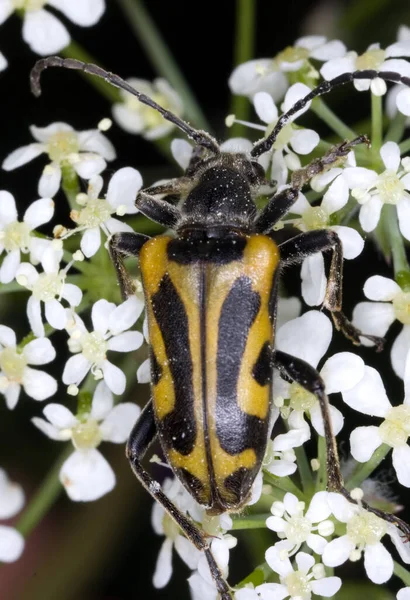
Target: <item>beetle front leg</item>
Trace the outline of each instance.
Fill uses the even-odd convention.
[[[347,318],[342,311],[343,257],[343,250],[341,240],[335,231],[330,230],[315,230],[303,233],[285,242],[280,245],[281,264],[285,267],[291,265],[300,263],[306,258],[314,254],[328,250],[332,250],[332,255],[330,269],[323,306],[330,312],[336,328],[355,344],[360,345],[360,336],[365,337],[375,344],[379,352],[383,347],[384,339],[379,337],[365,334],[356,328]]]
[[[163,508],[181,529],[185,535],[197,549],[204,552],[207,559],[212,576],[222,600],[232,600],[230,589],[221,572],[210,549],[207,535],[203,532],[169,500],[162,490],[160,484],[152,478],[142,465],[141,461],[145,453],[157,435],[152,400],[144,408],[131,433],[126,448],[126,454],[135,475],[143,486],[149,493]]]
[[[294,381],[309,392],[315,395],[319,403],[323,421],[326,445],[326,457],[327,487],[328,491],[342,494],[347,500],[360,506],[399,528],[406,538],[410,540],[410,526],[402,520],[391,514],[374,508],[362,501],[358,502],[353,499],[350,492],[345,488],[340,468],[340,464],[335,436],[333,432],[328,399],[325,390],[325,385],[319,373],[310,365],[301,359],[277,350],[273,356],[273,365],[285,379]]]
[[[128,257],[138,257],[140,249],[150,238],[143,234],[132,232],[119,232],[114,234],[110,239],[108,245],[110,256],[115,269],[120,286],[122,296],[124,300],[135,294],[135,290],[134,285],[124,265],[123,258]]]

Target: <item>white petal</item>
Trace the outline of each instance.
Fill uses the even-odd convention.
[[[289,492],[285,494],[283,501],[285,508],[286,512],[290,514],[292,516],[298,513],[299,511],[298,502],[299,502],[297,497],[293,494]]]
[[[311,52],[310,56],[316,60],[325,61],[337,58],[343,57],[346,53],[346,47],[341,41],[337,40],[332,40],[325,43]]]
[[[3,469],[0,469],[0,486],[1,490],[0,507],[0,519],[9,519],[18,513],[24,505],[25,498],[23,490],[21,486],[13,482],[9,481],[7,475]]]
[[[326,597],[333,597],[340,589],[342,584],[342,580],[338,577],[328,577],[317,580],[312,581],[311,585],[313,593],[319,596]]]
[[[66,435],[62,434],[60,430],[53,425],[47,421],[41,418],[33,417],[31,420],[34,425],[44,434],[51,439],[57,441],[66,441],[71,438]]]
[[[13,170],[29,162],[41,154],[45,151],[43,144],[33,143],[26,146],[21,147],[17,149],[8,155],[3,162],[2,167],[4,170],[9,171]]]
[[[403,588],[398,591],[396,596],[397,600],[410,600],[410,587],[406,587],[404,588]]]
[[[285,577],[293,571],[289,558],[282,559],[279,550],[274,546],[269,548],[268,548],[265,554],[265,560],[269,565],[271,569],[280,575],[280,577]]]
[[[366,297],[372,300],[379,301],[392,301],[397,294],[401,292],[400,286],[392,279],[383,276],[375,275],[366,280],[363,290]]]
[[[160,589],[166,586],[170,579],[172,574],[172,551],[173,543],[170,538],[166,538],[162,545],[159,553],[153,578],[153,584],[155,588]]]
[[[125,205],[130,208],[132,212],[136,212],[135,202],[137,194],[142,185],[142,178],[138,170],[130,167],[126,167],[119,170],[114,174],[109,183],[106,198],[108,202],[113,208],[117,208],[121,205]]]
[[[290,145],[296,153],[303,155],[309,154],[316,147],[320,140],[319,136],[314,130],[308,129],[301,129],[294,132],[290,141]]]
[[[338,521],[345,523],[349,522],[352,517],[357,513],[357,506],[351,503],[339,493],[329,492],[328,495],[328,502],[332,512]]]
[[[367,544],[364,553],[364,564],[367,575],[371,581],[377,584],[382,584],[389,580],[393,574],[393,560],[390,554],[380,542],[372,545]]]
[[[250,97],[260,91],[269,92],[275,101],[281,100],[288,86],[287,80],[284,74],[278,71],[272,71],[272,59],[258,59],[243,63],[235,68],[230,77],[228,82],[231,92],[236,95],[241,95]]]
[[[142,344],[144,340],[142,333],[135,331],[127,331],[117,335],[112,338],[108,341],[108,349],[121,352],[128,352],[133,351],[139,348]]]
[[[0,325],[0,344],[6,347],[10,347],[15,348],[16,344],[16,335],[14,331],[9,327],[4,325]]]
[[[42,321],[41,310],[41,306],[40,301],[32,296],[30,296],[27,305],[27,314],[31,329],[35,335],[42,338],[45,334],[44,326]]]
[[[178,138],[174,138],[171,143],[171,150],[173,157],[181,168],[185,171],[189,164],[192,154],[193,148],[191,144],[186,140]]]
[[[296,318],[300,315],[301,309],[301,303],[300,299],[296,297],[284,298],[280,297],[278,301],[277,315],[276,320],[276,326],[278,329],[284,324],[292,319]]]
[[[401,560],[406,564],[410,564],[410,543],[398,528],[398,527],[392,524],[387,524],[387,532],[391,539],[400,556]]]
[[[4,393],[5,397],[6,404],[9,410],[13,410],[15,407],[18,401],[21,389],[20,385],[16,383],[9,383]]]
[[[271,96],[266,92],[261,91],[254,95],[253,102],[255,111],[258,116],[260,120],[267,124],[269,124],[277,120],[278,116],[278,111],[276,106]]]
[[[397,478],[400,484],[406,487],[410,487],[410,449],[408,445],[403,445],[393,449],[393,453],[392,457],[393,463],[397,476]]]
[[[57,164],[48,164],[44,169],[40,178],[38,186],[38,194],[42,197],[52,198],[56,195],[59,189],[61,181],[62,173],[60,166]]]
[[[50,403],[44,408],[43,412],[46,417],[52,425],[59,429],[70,429],[76,425],[78,421],[71,411],[63,405],[55,403]]]
[[[365,365],[362,358],[350,352],[340,352],[329,358],[325,363],[320,373],[326,385],[326,393],[328,394],[347,391],[359,383],[365,373]]]
[[[66,325],[67,321],[67,315],[65,310],[61,303],[56,299],[45,302],[45,315],[46,319],[51,326],[55,329],[59,330],[63,329]]]
[[[287,433],[276,436],[273,441],[273,449],[276,451],[285,451],[303,445],[311,436],[309,425],[305,427],[298,429],[290,429]]]
[[[124,373],[117,367],[111,363],[106,359],[101,366],[104,376],[105,381],[107,385],[114,394],[120,395],[124,392],[126,384],[126,379]]]
[[[346,56],[344,57],[334,58],[325,63],[320,70],[322,77],[327,80],[330,80],[344,73],[348,72],[352,72],[357,69],[355,69],[354,59],[350,56]]]
[[[335,180],[335,178],[343,172],[343,169],[334,167],[328,170],[313,177],[310,183],[311,187],[314,191],[320,192],[324,190],[331,182]]]
[[[24,16],[23,27],[23,38],[33,51],[43,56],[53,54],[65,48],[70,42],[70,37],[66,28],[54,15],[42,9],[34,11],[26,11]]]
[[[0,525],[0,561],[3,562],[8,563],[16,561],[21,555],[23,551],[25,542],[23,537],[15,528]]]
[[[109,329],[113,334],[117,334],[130,328],[137,320],[141,314],[144,307],[143,302],[133,295],[114,309],[109,315]]]
[[[328,543],[323,552],[322,557],[322,562],[327,566],[331,567],[335,567],[340,565],[347,561],[351,552],[355,546],[353,542],[345,535],[341,536],[341,537],[334,539]]]
[[[13,280],[15,276],[20,263],[20,250],[13,250],[6,255],[4,259],[0,268],[0,282],[5,284],[9,283]]]
[[[185,562],[190,569],[196,569],[198,564],[199,559],[201,554],[189,540],[181,535],[178,535],[175,540],[175,549],[184,562]]]
[[[288,169],[284,159],[282,150],[279,150],[273,153],[271,167],[271,179],[277,181],[278,188],[282,185],[286,184],[287,178]]]
[[[314,367],[316,367],[319,361],[328,349],[332,335],[332,326],[330,320],[321,312],[311,310],[300,317],[283,325],[278,331],[276,343],[278,349],[292,355],[304,360]]]
[[[45,127],[30,126],[30,131],[34,138],[39,142],[44,143],[48,143],[52,135],[62,132],[75,132],[72,126],[64,122],[54,122],[49,125]]]
[[[73,383],[78,385],[84,378],[88,372],[91,367],[91,363],[82,355],[84,354],[79,353],[69,358],[65,366],[62,377],[62,381],[67,385],[73,384]]]
[[[296,83],[289,88],[286,94],[282,107],[283,111],[286,112],[290,109],[295,105],[297,101],[303,98],[310,93],[311,89],[303,83]],[[309,110],[311,103],[312,102],[308,102],[304,108],[299,111],[292,117],[292,121],[308,110]]]
[[[130,109],[125,105],[121,103],[115,103],[112,108],[112,113],[114,118],[120,127],[130,134],[139,134],[143,131],[144,127],[144,122],[142,116],[136,112]]]
[[[386,334],[390,326],[395,320],[395,311],[391,303],[361,302],[354,308],[352,322],[358,329],[364,333],[377,336],[382,337]],[[363,345],[373,345],[364,338],[361,340]]]
[[[343,226],[335,226],[331,228],[338,234],[338,235],[342,243],[343,253],[343,257],[348,260],[356,258],[362,251],[364,247],[364,241],[360,234],[356,230],[351,227]]]
[[[94,330],[104,335],[109,327],[109,321],[110,315],[114,312],[115,308],[115,304],[108,301],[104,299],[100,299],[94,304],[92,308],[92,312],[91,316]]]
[[[378,177],[377,173],[374,171],[366,168],[360,167],[349,167],[344,169],[343,176],[346,180],[350,189],[359,188],[368,188],[375,182]]]
[[[264,468],[269,472],[279,477],[284,477],[293,474],[297,469],[297,465],[293,462],[286,460],[279,459],[281,460],[274,460],[271,464]]]
[[[323,420],[319,404],[317,404],[311,409],[310,414],[311,422],[317,433],[323,437],[325,436]],[[340,432],[343,427],[344,423],[344,418],[341,412],[337,408],[332,405],[329,405],[329,410],[332,426],[333,432],[336,436]]]
[[[359,218],[360,224],[362,228],[365,232],[370,232],[374,230],[379,222],[380,216],[381,211],[383,204],[379,196],[375,195],[365,204],[361,206],[359,214]]]
[[[346,205],[349,198],[349,190],[347,182],[345,178],[341,176],[334,179],[324,196],[321,206],[329,215],[339,210]]]
[[[325,44],[327,38],[325,36],[315,35],[309,35],[298,38],[294,44],[295,47],[300,47],[305,48],[312,52],[315,49],[323,47],[323,44]]]
[[[150,363],[150,359],[146,359],[139,367],[137,371],[137,379],[138,383],[142,384],[149,383],[151,380]]]
[[[14,12],[15,8],[14,4],[12,0],[2,0],[0,3],[0,24],[4,23],[10,15]]]
[[[350,438],[351,454],[359,463],[367,462],[372,456],[375,450],[383,443],[379,433],[379,428],[375,426],[364,426],[356,428],[352,432]]]
[[[395,172],[397,171],[400,164],[400,151],[399,147],[395,142],[389,141],[382,146],[380,150],[380,154],[383,161],[385,165],[386,169],[392,170]]]
[[[99,227],[93,227],[93,228],[86,230],[82,237],[80,245],[82,251],[84,255],[88,258],[92,257],[98,250],[100,246],[101,242],[101,236]]]
[[[298,570],[302,572],[303,574],[307,574],[309,570],[313,567],[315,561],[314,557],[304,552],[299,552],[296,556],[296,563],[298,567]]]
[[[407,354],[410,347],[410,326],[405,325],[400,333],[397,337],[393,344],[391,352],[391,361],[393,369],[398,376],[402,379],[404,378],[405,370],[405,366]]]
[[[65,283],[62,292],[62,297],[69,302],[70,306],[75,307],[79,305],[81,301],[83,295],[81,290],[78,286],[69,283]]]
[[[75,501],[92,501],[101,497],[113,489],[115,485],[115,475],[112,469],[108,463],[98,450],[93,449],[86,451],[75,451],[65,462],[60,471],[60,480],[70,498]]]
[[[28,395],[34,399],[40,401],[44,400],[55,394],[57,390],[57,381],[47,373],[26,367],[22,379],[22,384],[27,395]]]
[[[102,423],[99,425],[103,440],[115,443],[124,443],[130,435],[132,429],[138,418],[141,411],[140,407],[135,404],[129,403],[121,403],[113,408]]]
[[[301,270],[302,290],[302,296],[306,303],[310,306],[320,305],[324,301],[326,289],[326,280],[323,255],[319,252],[304,259]]]
[[[108,230],[111,235],[118,232],[124,231],[134,233],[134,229],[129,225],[115,218],[110,217],[105,222],[105,226]],[[133,212],[137,212],[137,208],[135,211],[131,208],[126,210],[126,214],[130,214]]]
[[[409,223],[410,217],[410,200],[406,197],[403,196],[397,205],[397,214],[399,222],[399,227],[402,234],[407,240],[410,240],[410,227]]]
[[[59,10],[70,20],[77,25],[84,26],[91,26],[98,22],[102,15],[105,9],[105,5],[104,0],[48,0],[48,4]]]
[[[12,194],[8,191],[2,190],[0,193],[0,223],[3,225],[7,225],[15,221],[17,221],[18,217],[15,200]]]
[[[99,421],[105,418],[113,408],[113,398],[111,390],[107,386],[104,381],[100,381],[97,385],[93,396],[91,412],[91,417],[96,420]]]
[[[273,531],[274,531],[278,533],[280,532],[284,532],[286,527],[286,521],[282,518],[274,516],[272,516],[267,518],[266,522],[266,526]]]
[[[100,156],[96,154],[90,153],[80,153],[79,158],[73,165],[74,169],[81,178],[85,179],[89,179],[94,176],[102,172],[106,167],[106,161]]]
[[[356,386],[347,391],[343,392],[343,400],[348,406],[365,414],[373,416],[384,417],[391,407],[391,405],[386,394],[382,380],[379,373],[372,367],[365,366],[365,372],[364,376]]]
[[[28,363],[32,365],[41,365],[46,364],[54,360],[56,356],[56,352],[52,344],[48,338],[41,338],[30,341],[24,348],[23,353]]]
[[[410,90],[408,89],[399,89],[401,90],[397,93],[396,100],[396,104],[399,111],[406,116],[410,116]]]
[[[311,533],[312,534],[309,534],[306,540],[307,545],[317,554],[322,555],[323,552],[328,542],[326,539],[319,535]]]
[[[24,215],[24,222],[28,224],[31,230],[35,229],[40,226],[50,221],[53,216],[55,206],[53,200],[50,198],[43,198],[34,202],[29,206]]]
[[[107,161],[115,160],[116,156],[115,148],[106,136],[100,131],[95,129],[78,132],[78,137],[80,149],[81,151],[91,153],[90,155],[99,155]],[[81,154],[82,158],[85,155]]]
[[[328,501],[328,493],[325,491],[321,491],[314,494],[311,501],[308,509],[305,515],[312,523],[318,523],[322,521],[327,519],[331,514],[331,510]]]

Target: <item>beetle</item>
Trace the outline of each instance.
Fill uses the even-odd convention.
[[[218,591],[223,600],[231,599],[231,592],[212,554],[206,534],[171,502],[140,462],[156,436],[175,475],[199,504],[204,505],[210,515],[242,510],[249,498],[252,484],[260,469],[271,430],[272,371],[275,367],[285,379],[296,382],[319,399],[325,429],[328,490],[342,494],[353,503],[349,491],[344,488],[324,384],[316,370],[301,360],[274,349],[278,275],[282,269],[318,252],[330,250],[332,255],[324,306],[331,314],[336,327],[357,345],[362,335],[342,313],[342,244],[333,230],[318,230],[302,233],[278,245],[272,233],[275,225],[291,208],[301,190],[313,176],[328,169],[345,158],[355,145],[368,142],[366,135],[336,145],[323,156],[292,174],[289,186],[273,194],[261,211],[257,210],[255,200],[263,186],[270,185],[257,158],[272,148],[277,136],[288,120],[314,98],[355,79],[382,79],[410,86],[410,79],[396,73],[367,70],[344,74],[330,81],[324,81],[282,115],[269,135],[255,144],[250,154],[222,152],[216,140],[208,133],[195,129],[117,76],[95,65],[58,57],[48,57],[37,62],[30,75],[33,94],[40,95],[40,74],[48,66],[80,70],[99,77],[137,97],[139,101],[155,109],[194,141],[195,148],[184,176],[139,191],[135,204],[146,217],[176,232],[174,236],[162,235],[151,238],[143,234],[125,232],[114,234],[108,245],[124,299],[136,293],[122,260],[129,255],[139,259],[149,327],[152,396],[134,427],[127,444],[127,455],[136,477],[177,523],[188,539],[205,554]],[[400,519],[361,502],[363,507],[395,525],[410,540],[410,527]],[[182,199],[178,207],[164,199],[168,195]],[[381,348],[382,339],[371,336],[365,336]]]

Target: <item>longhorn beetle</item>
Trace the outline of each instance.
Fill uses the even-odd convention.
[[[149,493],[162,505],[192,543],[205,554],[217,588],[223,600],[231,599],[231,592],[211,552],[207,536],[165,496],[160,486],[142,466],[141,461],[147,449],[157,436],[167,459],[175,474],[192,496],[212,514],[240,510],[248,501],[252,484],[260,468],[271,431],[270,419],[272,371],[275,367],[287,380],[296,382],[318,398],[323,416],[327,453],[327,487],[353,501],[343,484],[324,384],[316,370],[303,361],[273,348],[274,338],[278,276],[283,268],[317,252],[331,250],[332,256],[324,306],[331,314],[336,327],[356,344],[360,343],[360,333],[342,313],[342,246],[337,234],[331,230],[318,230],[302,233],[278,246],[272,236],[273,227],[291,208],[303,186],[314,176],[343,159],[355,145],[368,142],[365,136],[334,146],[321,158],[293,173],[289,187],[271,196],[264,208],[258,213],[254,200],[267,181],[257,158],[272,148],[277,136],[288,120],[314,98],[355,79],[381,79],[410,86],[410,79],[393,72],[356,71],[323,82],[281,116],[271,134],[255,144],[250,154],[222,152],[216,140],[208,133],[195,129],[117,76],[95,65],[58,57],[38,60],[31,73],[32,92],[39,97],[41,72],[50,66],[79,70],[97,76],[130,93],[174,124],[196,143],[185,176],[139,191],[135,205],[148,218],[175,231],[175,236],[163,235],[151,238],[139,233],[117,233],[110,238],[109,247],[124,299],[135,292],[124,266],[123,257],[137,257],[140,265],[149,326],[152,396],[134,427],[127,445],[127,455],[136,476]],[[361,503],[363,507],[395,525],[410,540],[410,527],[399,518]],[[168,194],[182,198],[179,208],[159,197]],[[365,335],[381,348],[382,339]]]

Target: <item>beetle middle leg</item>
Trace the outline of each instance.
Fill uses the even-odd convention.
[[[330,312],[336,328],[355,344],[360,345],[360,336],[365,337],[375,344],[379,352],[383,348],[384,339],[379,337],[364,334],[349,321],[342,311],[343,256],[342,242],[336,232],[330,229],[315,230],[302,233],[288,240],[280,245],[281,263],[284,267],[302,262],[306,258],[316,253],[331,250],[332,254],[329,276],[323,306]]]
[[[157,435],[152,401],[150,400],[144,408],[131,433],[127,443],[126,454],[135,475],[142,485],[163,508],[176,523],[185,535],[197,549],[204,552],[207,559],[212,576],[222,600],[233,600],[230,592],[229,587],[222,574],[211,551],[207,535],[203,532],[169,500],[162,490],[160,484],[152,478],[142,465],[141,461],[145,453]]]
[[[340,468],[340,464],[335,436],[333,432],[328,399],[325,390],[325,385],[319,373],[310,365],[303,360],[280,351],[276,350],[273,355],[273,367],[277,368],[282,376],[287,380],[294,381],[309,392],[315,395],[319,403],[323,421],[326,444],[326,455],[327,487],[328,491],[342,494],[348,500],[353,503],[359,503],[352,499],[350,492],[345,488]],[[410,540],[410,526],[399,518],[394,515],[372,507],[365,502],[361,501],[360,506],[399,528],[406,538]]]
[[[109,240],[108,246],[111,259],[115,269],[120,286],[122,296],[124,300],[135,294],[135,288],[133,282],[126,269],[123,260],[126,257],[138,257],[140,249],[151,238],[143,234],[132,232],[117,232]]]

